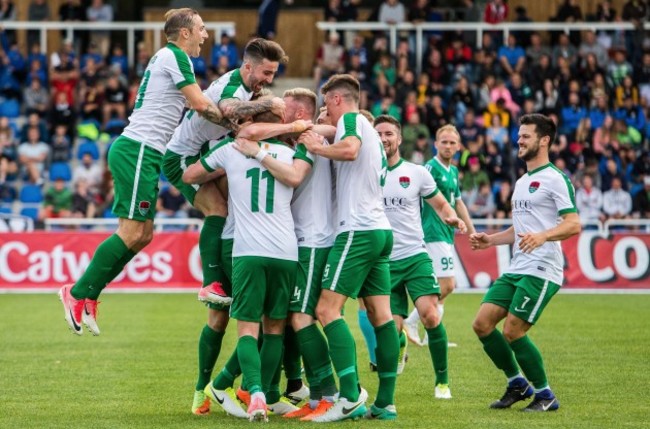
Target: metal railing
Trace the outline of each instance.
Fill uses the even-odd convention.
[[[57,229],[64,229],[72,227],[89,228],[92,230],[100,230],[115,229],[119,222],[119,218],[101,218],[97,219],[75,218],[56,218],[54,219],[44,219],[44,226],[46,231],[51,231]],[[174,219],[157,218],[154,222],[154,229],[159,232],[162,231],[167,227],[172,227],[176,230],[183,228],[186,230],[199,230],[203,224],[203,220],[194,218]]]
[[[421,23],[417,24],[411,23],[389,24],[381,22],[334,22],[320,21],[315,24],[319,30],[328,31],[386,31],[389,36],[389,49],[393,55],[396,51],[398,34],[402,32],[415,33],[415,45],[416,64],[418,75],[422,70],[422,65],[425,43],[423,35],[425,31],[441,31],[445,32],[468,31],[477,33],[477,48],[482,48],[482,37],[484,32],[488,31],[492,32],[501,31],[505,41],[511,31],[562,31],[568,34],[572,31],[593,30],[593,31],[604,30],[612,31],[619,30],[634,30],[634,25],[629,22],[604,23],[596,22],[565,23],[549,22],[491,24],[483,23],[444,22],[438,23]],[[644,30],[650,30],[650,23],[646,22],[644,26]]]
[[[73,31],[78,30],[92,31],[99,30],[105,30],[126,31],[127,35],[127,44],[126,49],[128,61],[130,66],[134,65],[135,57],[135,32],[143,30],[153,31],[153,53],[161,48],[161,34],[164,27],[164,22],[61,22],[43,22],[21,21],[2,21],[2,29],[33,30],[39,30],[40,34],[40,43],[42,53],[47,53],[48,40],[47,31],[52,30],[66,30],[66,39],[73,40]],[[209,31],[214,31],[214,40],[219,40],[220,34],[225,31],[234,32],[236,26],[234,22],[229,21],[225,22],[205,22],[206,29]]]
[[[0,213],[0,233],[7,233],[12,232],[16,233],[21,232],[32,232],[34,229],[34,222],[32,218],[25,216],[15,214],[7,213]]]

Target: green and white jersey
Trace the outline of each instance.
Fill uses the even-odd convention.
[[[429,171],[436,183],[438,188],[450,205],[455,209],[456,201],[461,198],[458,176],[458,169],[452,165],[448,167],[443,164],[436,156],[425,164],[425,168]],[[437,242],[442,241],[450,244],[454,244],[454,228],[444,223],[433,209],[427,204],[422,204],[422,224],[424,232],[424,242]]]
[[[433,178],[424,167],[400,159],[396,165],[389,167],[383,192],[384,210],[392,228],[394,238],[392,252],[390,256],[391,261],[402,259],[426,252],[423,236],[422,225],[420,221],[420,211],[421,199],[429,199],[436,195],[439,191]]]
[[[187,100],[181,91],[184,86],[196,83],[192,64],[188,55],[174,44],[168,43],[165,47],[159,50],[151,59],[144,74],[137,93],[133,112],[129,118],[129,123],[122,133],[124,136],[164,153],[166,145],[178,124]]]
[[[298,144],[294,157],[306,161],[312,165],[311,171],[298,188],[294,192],[291,208],[295,225],[295,232],[299,247],[322,248],[332,246],[334,239],[331,166],[329,159],[311,154],[305,149],[304,145]]]
[[[298,251],[290,205],[294,189],[276,180],[259,162],[240,153],[234,147],[232,138],[225,138],[199,160],[210,173],[218,168],[224,168],[229,180],[229,199],[232,203],[230,213],[234,214],[235,226],[233,257],[248,256],[257,256],[298,261]],[[261,147],[279,161],[292,164],[295,150],[275,138],[260,142]]]
[[[512,198],[512,215],[515,237],[513,256],[507,273],[530,275],[548,280],[559,285],[563,284],[563,273],[564,261],[560,241],[548,241],[528,254],[522,252],[519,248],[520,239],[518,234],[531,232],[536,233],[550,229],[558,225],[561,221],[560,215],[577,212],[575,201],[575,191],[568,177],[552,164],[549,163],[524,175],[516,182]]]
[[[349,136],[354,136],[360,139],[361,144],[357,158],[353,161],[334,161],[336,186],[337,222],[337,234],[347,231],[376,230],[390,230],[390,225],[383,209],[383,187],[387,171],[387,162],[385,152],[379,136],[377,132],[365,117],[356,112],[352,112],[342,115],[337,124],[335,143]]]
[[[234,239],[235,223],[232,202],[229,194],[228,201],[228,215],[224,224],[221,236],[222,239]]]
[[[224,139],[231,130],[208,121],[193,110],[189,110],[174,132],[166,148],[179,155],[188,156],[197,155],[208,141]],[[204,91],[205,95],[217,105],[222,100],[234,98],[244,101],[250,101],[254,93],[245,86],[238,68],[225,74],[216,80]]]

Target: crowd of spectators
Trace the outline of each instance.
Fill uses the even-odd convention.
[[[604,0],[595,11],[581,11],[575,1],[567,0],[548,21],[633,22],[635,30],[548,32],[511,31],[504,40],[501,31],[485,31],[478,49],[476,31],[427,32],[421,73],[416,73],[414,34],[400,34],[395,53],[390,53],[388,36],[383,33],[328,32],[315,60],[314,90],[333,73],[345,72],[356,76],[362,84],[361,106],[376,115],[389,114],[403,122],[402,156],[421,165],[435,156],[434,137],[439,126],[453,122],[460,132],[462,147],[455,161],[460,171],[463,194],[473,218],[509,218],[512,185],[526,168],[516,155],[518,119],[523,113],[540,112],[555,118],[560,134],[551,149],[551,161],[570,176],[576,188],[576,200],[583,220],[646,218],[650,217],[650,42],[642,26],[650,9],[644,0],[629,0],[619,14]],[[37,38],[32,37],[26,53],[18,48],[15,31],[0,31],[0,212],[22,213],[39,220],[51,217],[112,217],[112,180],[104,162],[111,140],[121,132],[134,105],[140,80],[151,55],[142,42],[137,45],[135,63],[129,66],[123,47],[100,34],[76,32],[73,40],[65,40],[58,51],[49,56],[42,54]],[[513,18],[505,0],[464,1],[465,6],[451,17],[448,10],[435,8],[435,0],[384,0],[367,20],[391,23],[457,21],[497,23],[506,21],[531,22],[524,8],[516,8]],[[206,56],[192,59],[196,75],[204,85],[240,64],[240,52],[231,34],[222,33]],[[58,11],[59,21],[112,20],[112,8],[101,0],[92,0],[85,9],[78,0],[65,0]],[[164,183],[157,207],[161,217],[174,218],[194,215],[177,191]],[[358,0],[327,0],[324,16],[329,21],[354,21],[359,19]],[[43,0],[31,0],[30,20],[57,19]],[[15,7],[11,0],[0,0],[0,21],[15,19]]]
[[[517,157],[518,118],[525,113],[538,112],[551,116],[558,125],[558,137],[551,149],[551,159],[555,166],[568,174],[576,188],[577,205],[583,219],[597,221],[609,219],[649,218],[650,176],[650,40],[642,25],[648,18],[650,7],[644,0],[628,0],[619,14],[608,1],[602,1],[594,11],[582,11],[575,0],[566,0],[547,21],[568,22],[632,22],[634,30],[553,32],[511,31],[504,40],[501,30],[483,32],[481,48],[476,48],[476,32],[427,32],[422,73],[416,74],[413,35],[400,35],[395,54],[390,54],[388,35],[381,32],[340,36],[337,32],[328,34],[316,57],[314,79],[316,88],[332,74],[343,71],[357,76],[362,86],[361,105],[375,114],[390,114],[401,121],[403,129],[402,157],[423,164],[435,154],[435,132],[442,124],[455,123],[461,135],[462,147],[456,160],[461,176],[461,188],[472,218],[501,218],[510,216],[509,200],[514,181],[525,172],[525,166]],[[384,0],[368,19],[390,23],[449,21],[449,11],[435,7],[434,0]],[[454,11],[457,21],[499,23],[511,20],[508,4],[505,0],[489,0],[486,4],[465,0],[463,9]],[[329,0],[324,13],[333,21],[339,21],[334,11],[342,5],[342,0]],[[516,7],[512,22],[531,22],[524,7]]]

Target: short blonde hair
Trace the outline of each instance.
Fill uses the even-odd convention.
[[[455,126],[451,124],[447,124],[439,128],[436,132],[436,140],[438,140],[441,133],[448,131],[454,133],[458,136],[459,144],[461,139],[461,138],[460,134]]]
[[[194,24],[194,16],[199,15],[197,10],[190,8],[180,8],[176,9],[172,9],[166,12],[164,16],[166,21],[164,27],[164,32],[169,42],[170,41],[177,41],[181,28],[186,28],[192,31]]]
[[[310,117],[314,115],[316,108],[317,100],[317,96],[312,90],[305,88],[298,88],[290,89],[285,91],[282,98],[291,97],[299,103],[303,105],[308,111]]]

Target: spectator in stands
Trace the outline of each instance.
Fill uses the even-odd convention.
[[[508,130],[502,125],[501,120],[501,116],[498,114],[492,114],[491,119],[490,125],[486,128],[486,139],[487,143],[493,143],[498,147],[499,151],[503,151],[509,147],[509,141]]]
[[[105,23],[109,23],[113,21],[113,9],[112,5],[104,3],[104,0],[92,0],[90,5],[86,10],[86,17],[89,22]],[[90,37],[90,42],[96,44],[102,56],[106,57],[108,55],[110,42],[110,31],[106,30],[92,30]]]
[[[634,77],[634,81],[638,86],[641,98],[642,98],[642,103],[647,106],[650,106],[650,51],[646,51],[642,57],[642,62],[639,67],[635,67]]]
[[[216,71],[219,65],[220,58],[225,57],[227,62],[227,67],[229,71],[235,68],[239,65],[239,53],[236,45],[227,32],[222,32],[219,43],[215,43],[212,48],[210,65],[213,70]]]
[[[374,117],[377,117],[383,114],[392,116],[396,119],[401,122],[401,112],[399,108],[395,103],[394,98],[390,94],[386,94],[371,107],[371,112]]]
[[[395,58],[395,63],[396,73],[398,78],[402,78],[406,71],[415,69],[415,57],[409,49],[409,43],[407,39],[400,39],[398,43],[396,51],[394,56]]]
[[[417,100],[417,95],[416,91],[410,91],[404,98],[404,104],[398,106],[400,107],[402,113],[403,121],[407,123],[410,121],[411,117],[414,113],[419,113],[421,106],[418,105]],[[398,99],[401,97],[397,94],[396,99]]]
[[[416,141],[415,146],[410,158],[407,158],[409,161],[418,165],[424,165],[428,161],[433,158],[430,140],[426,136],[426,134],[419,134]]]
[[[157,203],[156,213],[156,217],[169,219],[172,218],[188,218],[186,210],[187,203],[185,199],[178,189],[171,184],[160,192]]]
[[[642,136],[639,130],[627,124],[625,119],[620,118],[614,120],[614,140],[617,142],[616,145],[625,145],[629,146],[636,147],[642,143]]]
[[[139,42],[137,46],[137,51],[135,60],[135,64],[133,65],[132,74],[134,78],[140,79],[142,78],[150,60],[151,55],[150,54],[146,47],[146,44],[143,42]]]
[[[611,81],[613,86],[616,86],[620,84],[624,77],[633,73],[633,68],[631,64],[626,60],[626,51],[622,49],[617,49],[614,54],[613,61],[610,61],[607,70],[608,77]]]
[[[9,142],[15,143],[18,137],[17,129],[15,125],[10,123],[9,118],[3,115],[0,119],[0,134],[4,134]]]
[[[348,49],[346,57],[348,58],[348,66],[349,68],[353,57],[358,57],[358,64],[355,68],[361,70],[365,73],[368,73],[369,69],[369,54],[366,48],[365,44],[365,40],[363,36],[356,34],[353,39],[352,46]]]
[[[75,218],[94,218],[96,214],[96,206],[94,202],[94,196],[89,190],[88,184],[85,179],[82,178],[74,181],[74,185],[75,191],[72,197],[72,201],[71,216]]]
[[[513,101],[517,106],[523,107],[526,100],[533,98],[533,92],[529,85],[522,78],[521,74],[517,73],[513,73],[510,77],[510,82],[506,85],[511,95]]]
[[[388,54],[382,54],[379,60],[373,67],[372,72],[373,85],[376,87],[379,94],[395,93],[393,89],[397,80],[397,72],[392,60],[392,57]]]
[[[542,54],[539,59],[538,64],[530,68],[527,74],[527,80],[535,91],[542,89],[542,84],[548,79],[555,82],[556,71],[551,64],[551,55]]]
[[[489,219],[493,218],[496,210],[494,196],[492,192],[490,184],[485,182],[480,184],[479,188],[471,191],[468,196],[466,204],[471,218],[474,219]]]
[[[632,211],[632,199],[630,195],[626,190],[622,188],[622,180],[618,177],[613,177],[611,184],[611,189],[607,191],[603,194],[603,210],[609,219],[629,219]]]
[[[103,170],[97,161],[94,160],[91,154],[85,153],[82,157],[81,161],[73,171],[73,181],[76,182],[83,179],[86,183],[91,193],[99,192],[103,177]]]
[[[459,124],[462,123],[465,115],[468,110],[475,110],[477,106],[477,98],[474,91],[466,77],[462,76],[458,80],[451,97],[451,110],[454,115],[455,123]]]
[[[358,17],[358,12],[357,7],[360,3],[360,0],[328,0],[325,6],[324,13],[325,20],[331,22],[339,22],[356,21]]]
[[[399,107],[403,110],[405,120],[407,120],[410,113],[413,109],[417,109],[419,105],[414,72],[411,70],[406,70],[402,76],[398,78],[395,91],[395,97],[399,104]],[[405,106],[411,103],[410,110],[406,111]]]
[[[49,92],[43,87],[40,79],[33,79],[28,87],[25,87],[23,91],[23,100],[26,116],[35,113],[44,118],[49,108]]]
[[[42,220],[49,218],[65,218],[70,217],[71,213],[73,197],[72,192],[68,189],[64,180],[58,177],[54,182],[47,190],[44,197],[44,202],[39,214],[39,219]]]
[[[425,105],[424,113],[425,112],[423,121],[429,129],[431,135],[435,135],[436,131],[442,126],[450,123],[451,119],[447,109],[444,108],[442,98],[440,95],[433,95],[431,98],[429,103]]]
[[[592,30],[588,30],[584,32],[582,41],[579,48],[578,53],[581,60],[581,65],[583,68],[586,64],[586,59],[588,54],[593,54],[597,61],[598,67],[604,68],[608,62],[608,55],[607,51],[603,46],[599,44],[596,38],[596,33]]]
[[[503,0],[489,0],[485,7],[483,19],[485,23],[492,24],[499,24],[507,20],[509,8],[507,3]],[[493,40],[496,46],[500,46],[502,43],[502,32],[498,30],[496,31],[490,31],[483,34],[485,35],[489,35]],[[487,46],[484,42],[483,47]]]
[[[546,115],[554,114],[558,113],[559,107],[559,94],[551,79],[544,79],[543,88],[536,91],[535,98],[536,99],[535,110]]]
[[[544,55],[551,57],[551,52],[550,48],[546,45],[542,43],[542,39],[539,33],[535,32],[530,35],[531,43],[526,49],[526,55],[527,61],[530,66],[535,66],[539,64],[540,58]]]
[[[646,16],[648,11],[646,1],[642,0],[628,0],[624,5],[622,11],[622,17],[623,21],[630,21],[636,29],[625,31],[625,46],[629,55],[629,59],[632,64],[637,64],[641,58],[641,54],[645,33],[643,25],[646,21]]]
[[[485,168],[491,183],[499,182],[503,180],[510,180],[510,147],[505,147],[504,150],[500,150],[494,142],[488,141],[485,145]]]
[[[47,122],[36,113],[32,113],[27,116],[27,122],[23,125],[19,139],[22,143],[29,139],[28,133],[31,128],[38,128],[40,138],[45,141],[49,140],[49,131],[47,127]]]
[[[473,56],[471,47],[467,45],[461,37],[455,37],[445,51],[445,60],[454,81],[455,81],[469,73]]]
[[[553,65],[559,68],[559,58],[563,58],[566,59],[570,68],[574,68],[578,65],[577,58],[578,60],[577,50],[575,46],[570,43],[569,35],[562,33],[559,37],[558,44],[553,47],[552,53]]]
[[[634,202],[634,210],[633,217],[637,218],[646,219],[650,219],[650,175],[646,175],[643,179],[643,183],[644,187],[635,195]]]
[[[526,56],[525,51],[517,42],[517,40],[514,34],[510,33],[507,40],[507,44],[501,47],[498,52],[498,56],[500,64],[506,75],[509,76],[515,73],[521,73],[525,65]]]
[[[600,187],[601,191],[605,192],[611,189],[613,181],[617,178],[622,182],[624,186],[626,185],[622,171],[621,160],[618,153],[615,153],[609,156],[606,155],[601,158],[599,168],[601,171],[602,182]]]
[[[554,20],[558,22],[578,22],[583,20],[583,15],[580,7],[575,0],[566,0],[563,4],[559,6]],[[580,32],[578,31],[571,32],[569,37],[572,45],[577,46],[580,42]]]
[[[406,9],[402,3],[398,0],[384,0],[384,2],[380,5],[378,19],[381,23],[382,22],[390,24],[395,24],[402,23],[406,21]]]
[[[84,8],[81,4],[80,0],[64,0],[59,7],[59,20],[62,22],[67,22],[74,23],[81,22],[86,20],[86,13]],[[78,44],[77,48],[85,47],[86,31],[75,30],[73,33],[73,38]],[[66,30],[61,30],[62,38],[67,34]]]
[[[44,22],[50,20],[50,11],[48,3],[44,0],[32,0],[28,8],[27,20],[33,22]],[[27,46],[31,46],[35,42],[39,40],[40,34],[40,30],[29,30],[27,36]]]
[[[432,49],[427,58],[427,62],[424,66],[424,71],[429,77],[430,86],[434,92],[440,94],[448,82],[448,75],[446,67],[443,63],[441,52],[437,49]]]
[[[513,116],[515,116],[520,112],[521,106],[515,103],[512,98],[510,91],[503,80],[497,79],[494,87],[490,91],[490,98],[491,102],[497,104],[501,103],[506,110]],[[509,126],[510,122],[504,121],[504,126]],[[488,104],[488,110],[490,107]],[[489,123],[489,121],[485,123]]]
[[[17,165],[18,154],[15,146],[13,142],[9,137],[7,133],[0,132],[0,185],[4,184],[8,177],[15,175],[18,170],[18,163]]]
[[[13,1],[9,0],[0,0],[0,23],[7,21],[16,21],[16,8]],[[16,40],[15,35],[15,30],[5,30],[5,34],[7,38],[9,43],[11,43]]]
[[[644,132],[646,125],[646,120],[643,108],[639,105],[634,103],[633,97],[629,95],[624,95],[623,106],[616,110],[614,117],[616,119],[623,119],[627,125],[642,133]]]
[[[67,95],[63,92],[57,92],[54,97],[53,105],[49,112],[50,134],[53,130],[57,125],[67,125],[75,123],[77,115],[75,108],[68,100]],[[71,131],[69,135],[72,139],[72,130],[68,130]]]
[[[128,92],[126,88],[122,86],[117,76],[113,74],[114,75],[109,76],[106,82],[106,86],[104,91],[103,110],[103,126],[105,129],[110,119],[117,118],[125,122],[128,97]]]
[[[400,147],[400,152],[403,158],[409,160],[414,152],[417,140],[422,136],[426,139],[430,138],[430,132],[426,125],[421,121],[419,112],[416,111],[411,113],[406,123],[402,128],[402,143]]]
[[[71,143],[68,135],[68,126],[61,124],[56,126],[50,143],[51,149],[50,161],[53,163],[56,162],[69,162],[71,158]]]
[[[476,191],[484,184],[490,185],[489,177],[484,169],[481,168],[481,163],[478,156],[471,155],[467,160],[468,170],[464,172],[461,181],[461,188],[464,194],[468,195],[472,193],[472,191]]]
[[[477,124],[475,114],[473,110],[468,110],[464,116],[463,123],[457,127],[459,133],[461,138],[461,144],[466,147],[467,147],[470,141],[474,141],[478,143],[479,147],[483,147],[485,136],[485,129]]]
[[[581,220],[594,222],[599,221],[604,221],[605,217],[601,210],[602,210],[603,200],[602,192],[598,188],[593,186],[592,176],[586,175],[582,179],[582,185],[576,192],[576,206],[580,215]]]
[[[107,62],[108,66],[113,72],[118,71],[123,76],[128,76],[128,59],[124,51],[123,47],[119,44],[115,44],[112,49],[111,54]]]
[[[559,129],[559,133],[569,135],[571,140],[573,138],[576,131],[581,120],[588,116],[587,109],[580,105],[580,98],[578,94],[574,92],[569,94],[569,104],[561,109],[561,123]]]
[[[630,98],[633,106],[638,106],[640,103],[640,99],[638,87],[635,84],[631,75],[626,75],[623,79],[621,83],[615,88],[615,107],[618,108],[624,107],[626,98]]]
[[[510,181],[504,181],[500,184],[498,192],[495,199],[495,217],[498,219],[510,218],[512,214],[512,207],[511,203],[512,195],[512,189]]]
[[[42,183],[42,178],[45,166],[50,150],[49,146],[41,140],[40,131],[35,127],[29,127],[27,134],[27,140],[19,145],[18,150],[19,161],[28,177],[30,182],[38,184]]]
[[[343,71],[345,66],[344,59],[345,49],[340,43],[340,37],[338,33],[333,31],[328,34],[328,40],[320,46],[316,56],[316,66],[314,72],[315,87],[320,87],[321,83],[332,75]]]
[[[102,123],[103,117],[103,110],[104,94],[103,87],[96,81],[84,88],[83,97],[81,104],[81,119],[84,121],[93,121],[98,125]]]
[[[608,105],[608,98],[603,92],[594,97],[593,102],[596,104],[589,110],[589,116],[591,123],[593,129],[595,130],[603,126],[606,117],[612,115]]]

